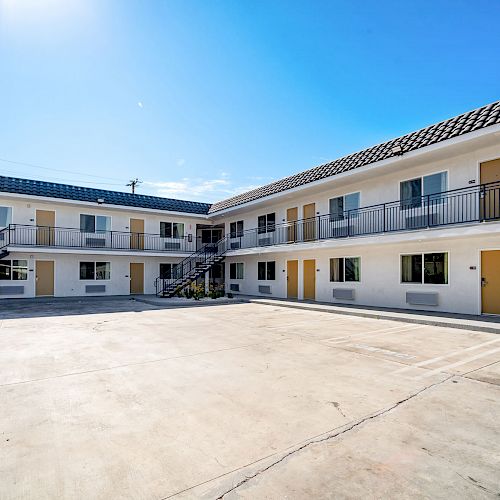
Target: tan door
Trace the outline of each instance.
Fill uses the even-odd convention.
[[[130,249],[144,249],[144,219],[134,219],[130,218],[130,228],[131,236]]]
[[[36,210],[36,223],[37,227],[36,231],[36,245],[49,246],[54,244],[54,236],[55,216],[55,211],[40,210]]]
[[[130,263],[130,294],[144,294],[144,263]]]
[[[296,207],[287,209],[287,221],[288,225],[287,234],[287,239],[289,243],[294,243],[297,239],[297,227],[298,213],[298,209],[299,208]]]
[[[490,314],[500,314],[500,250],[493,251],[483,251],[481,254],[481,278],[482,312]]]
[[[287,298],[298,298],[298,260],[291,260],[287,262]]]
[[[315,300],[316,269],[315,259],[308,260],[303,260],[303,291],[304,299]]]
[[[481,184],[496,183],[485,186],[485,194],[481,204],[481,218],[488,220],[500,218],[500,158],[497,159],[481,163],[480,168],[480,180]]]
[[[36,296],[54,296],[54,261],[48,261],[36,260]]]
[[[314,240],[316,237],[316,218],[315,220],[316,214],[315,203],[311,203],[303,206],[304,230],[304,240],[307,241]]]

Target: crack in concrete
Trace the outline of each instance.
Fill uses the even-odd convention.
[[[310,446],[336,438],[360,426],[366,422],[373,420],[395,409],[401,405],[418,396],[428,390],[444,383],[454,377],[454,375],[450,375],[442,380],[428,385],[404,398],[398,401],[390,407],[381,410],[360,420],[348,425],[342,430],[332,433],[320,438],[315,438],[285,454],[264,468],[241,480],[235,485],[217,497],[216,500],[222,500],[225,496],[234,491],[251,480],[264,473],[275,466],[284,461],[289,457],[297,453]]]

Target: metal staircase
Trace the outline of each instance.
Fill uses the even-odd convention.
[[[215,243],[208,243],[175,266],[172,277],[168,279],[158,277],[155,281],[156,295],[163,297],[172,297],[178,293],[187,286],[191,284],[207,272],[216,264],[224,260],[227,247],[227,241],[225,237]]]

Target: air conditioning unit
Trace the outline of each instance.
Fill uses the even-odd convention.
[[[271,286],[267,285],[259,285],[258,289],[259,293],[267,294],[271,294]]]
[[[181,243],[179,242],[165,242],[165,250],[180,250],[181,246]]]
[[[241,246],[239,241],[237,242],[231,242],[230,245],[230,249],[232,250],[239,249]]]
[[[261,246],[267,246],[272,244],[272,238],[270,237],[266,237],[264,238],[260,238],[258,241],[258,245]]]
[[[238,284],[230,284],[230,291],[239,292],[240,290],[240,285]]]
[[[422,215],[414,215],[406,217],[406,229],[415,229],[427,227],[427,225],[437,225],[438,221],[438,214],[430,214],[429,217],[426,213]]]
[[[333,298],[339,300],[354,300],[354,293],[355,293],[354,289],[343,289],[337,288],[339,289],[333,289]]]
[[[101,238],[87,237],[85,241],[86,246],[89,246],[95,248],[100,248],[105,247],[107,241],[103,238]]]

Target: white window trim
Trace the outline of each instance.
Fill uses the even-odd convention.
[[[404,252],[399,254],[399,281],[400,285],[407,286],[420,286],[435,287],[433,286],[442,287],[449,287],[451,282],[450,267],[450,250],[438,250],[436,251],[412,252]],[[448,283],[439,284],[425,283],[424,280],[424,274],[422,271],[422,282],[402,282],[402,256],[415,255],[421,255],[422,259],[422,270],[423,268],[423,259],[425,254],[434,254],[436,253],[448,253],[447,264],[447,269]]]
[[[270,282],[272,283],[277,281],[278,271],[278,265],[276,260],[268,260],[264,261],[260,260],[261,261],[257,261],[257,270],[256,268],[257,274],[257,282]],[[274,262],[275,264],[275,278],[273,279],[267,279],[267,266],[268,262]],[[259,262],[264,262],[266,265],[266,275],[265,273],[266,278],[264,279],[259,279],[258,276],[258,266]]]
[[[362,266],[361,261],[362,263],[362,259],[360,255],[350,255],[348,256],[339,256],[329,257],[328,263],[329,283],[340,284],[361,284],[363,279]],[[345,278],[345,259],[355,259],[353,258],[358,258],[360,263],[360,277],[361,277],[359,281],[346,281]],[[333,259],[342,259],[340,258],[344,259],[344,281],[331,281],[330,266],[330,260]]]
[[[99,260],[100,261],[92,260],[86,260],[82,261],[79,261],[78,266],[78,281],[89,282],[97,281],[102,282],[109,282],[111,281],[112,271],[112,265],[111,261]],[[81,278],[80,273],[80,269],[81,263],[87,263],[89,262],[93,262],[94,266],[94,278],[92,279],[85,279]],[[96,277],[96,263],[98,262],[102,262],[109,263],[109,274],[110,278],[108,279],[99,279],[99,281]]]
[[[330,206],[331,200],[336,199],[342,197],[344,206],[345,208],[345,197],[354,194],[359,194],[359,205],[358,209],[362,208],[363,204],[362,203],[362,193],[361,189],[356,191],[348,192],[349,193],[340,194],[336,196],[332,196],[332,197],[328,199],[328,215],[331,223],[332,222],[339,222],[337,221],[332,221],[331,218],[331,213]],[[344,219],[339,219],[341,220],[345,220],[345,216]],[[345,214],[346,210],[344,210]]]
[[[11,270],[10,279],[8,280],[0,280],[0,284],[6,282],[14,282],[16,283],[21,282],[25,282],[29,281],[29,269],[30,267],[29,263],[29,259],[25,258],[13,258],[9,259],[5,259],[1,262],[5,262],[7,261],[11,262],[10,268]],[[13,277],[12,269],[13,271],[13,261],[15,260],[19,260],[17,261],[23,260],[27,262],[26,269],[27,273],[26,275],[26,279],[22,280],[13,280],[12,275]],[[19,267],[21,266],[16,266]]]
[[[421,181],[422,197],[427,196],[423,194],[424,183],[423,181],[424,177],[426,177],[438,174],[447,173],[446,180],[446,189],[443,191],[448,191],[450,190],[449,186],[450,182],[450,169],[442,169],[424,174],[417,174],[413,176],[399,180],[399,188],[398,195],[401,199],[401,183],[409,181],[414,180],[419,178]]]
[[[14,216],[14,207],[11,205],[7,205],[1,204],[0,206],[3,208],[10,208],[11,219],[10,224],[13,224]],[[4,229],[9,227],[9,225],[5,226],[0,226],[0,230]]]
[[[160,237],[166,240],[181,240],[186,238],[186,225],[188,225],[184,222],[162,220],[161,220],[159,222],[159,229],[158,233],[159,237]],[[173,225],[175,224],[181,224],[184,226],[183,233],[184,233],[182,237],[178,238],[174,237],[173,234],[174,230],[173,229]],[[161,227],[162,223],[165,224],[170,224],[171,228],[171,232],[172,236],[162,236],[161,233]]]
[[[103,235],[107,232],[111,232],[113,227],[112,222],[112,216],[110,215],[97,214],[93,213],[80,212],[79,215],[79,227],[81,224],[81,216],[83,215],[97,217],[105,217],[109,218],[109,223],[110,229],[103,232],[99,230],[95,229],[93,232],[85,231],[80,228],[80,232],[88,234],[99,234]],[[96,221],[95,219],[94,225],[96,226]]]
[[[231,278],[230,275],[231,272],[229,267],[229,279],[232,281],[240,281],[246,279],[244,278],[245,274],[245,263],[243,262],[233,262],[228,264],[230,267],[232,263],[233,264],[236,266],[236,276],[238,275],[238,271],[237,273],[238,268],[238,264],[240,264],[242,267],[242,275],[244,275],[240,278],[236,277],[237,278]]]

